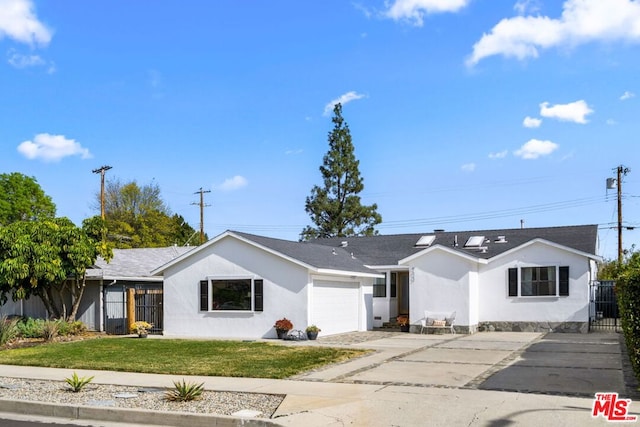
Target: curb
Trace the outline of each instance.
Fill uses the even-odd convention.
[[[0,399],[0,412],[17,414],[80,420],[87,420],[163,426],[183,427],[235,427],[239,426],[274,427],[281,425],[267,419],[247,418],[240,418],[223,415],[209,415],[180,412],[150,411],[125,408],[107,408],[84,406],[79,405],[71,406],[31,401],[18,401],[6,399]]]

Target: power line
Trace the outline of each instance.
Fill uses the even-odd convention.
[[[510,209],[504,209],[496,211],[491,211],[479,212],[468,214],[412,219],[407,219],[391,221],[385,221],[377,226],[382,229],[422,227],[446,224],[469,222],[525,215],[535,213],[554,211],[603,203],[602,196],[597,196],[550,203]],[[290,231],[301,230],[305,225],[243,224],[228,224],[214,224],[214,226],[226,229],[232,229],[248,231]],[[606,202],[615,198],[606,196],[604,200]]]

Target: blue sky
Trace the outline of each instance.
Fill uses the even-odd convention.
[[[640,226],[640,173],[638,155],[640,76],[640,1],[623,0],[524,0],[252,1],[77,1],[0,0],[0,172],[32,175],[57,205],[58,213],[78,223],[97,212],[94,208],[100,180],[91,170],[109,164],[107,178],[158,184],[171,210],[185,217],[195,229],[199,226],[198,189],[206,189],[205,230],[210,236],[232,229],[295,240],[309,220],[303,205],[313,185],[322,183],[319,170],[332,126],[330,109],[341,100],[364,178],[363,204],[377,203],[384,222],[378,228],[382,234],[503,228],[565,225],[600,224],[600,254],[616,257],[616,192],[604,187],[620,163],[632,169],[622,182],[625,226]],[[624,231],[624,248],[640,243],[640,231]]]

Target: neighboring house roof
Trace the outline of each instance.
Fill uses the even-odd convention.
[[[481,259],[487,260],[514,249],[534,240],[547,241],[598,258],[596,254],[597,244],[597,225],[582,225],[576,226],[487,230],[452,232],[436,231],[429,233],[422,233],[391,235],[384,235],[357,237],[339,237],[314,240],[314,243],[331,247],[339,247],[344,250],[351,252],[367,266],[382,266],[397,265],[399,260],[405,259],[423,250],[437,246],[445,247],[455,251]],[[418,240],[424,236],[435,236],[429,245],[417,246]],[[473,236],[482,237],[476,246],[465,247],[465,243]]]
[[[362,276],[378,276],[378,274],[372,271],[364,265],[362,261],[357,259],[348,251],[341,248],[333,248],[329,246],[305,242],[298,242],[267,237],[233,231],[227,231],[196,248],[192,253],[182,255],[155,269],[151,274],[161,274],[169,267],[227,237],[232,237],[243,241],[319,273],[343,273]]]
[[[118,249],[113,249],[113,257],[108,264],[103,258],[98,258],[93,269],[87,270],[87,279],[101,278],[107,280],[130,280],[136,278],[146,278],[149,280],[158,280],[150,274],[155,268],[168,262],[195,248],[191,247],[170,246],[172,247],[150,248]]]

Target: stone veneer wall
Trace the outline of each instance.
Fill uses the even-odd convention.
[[[507,322],[497,321],[495,322],[483,322],[478,325],[454,325],[455,333],[468,334],[487,331],[508,332],[550,332],[573,333],[588,333],[588,322]],[[425,333],[442,334],[449,334],[449,328],[440,330],[430,330]],[[421,329],[420,325],[411,325],[410,330],[411,333],[421,333]]]
[[[483,322],[479,324],[477,330],[481,332],[484,331],[501,331],[524,332],[553,332],[576,333],[588,333],[588,322],[504,322],[498,321],[496,322]]]

